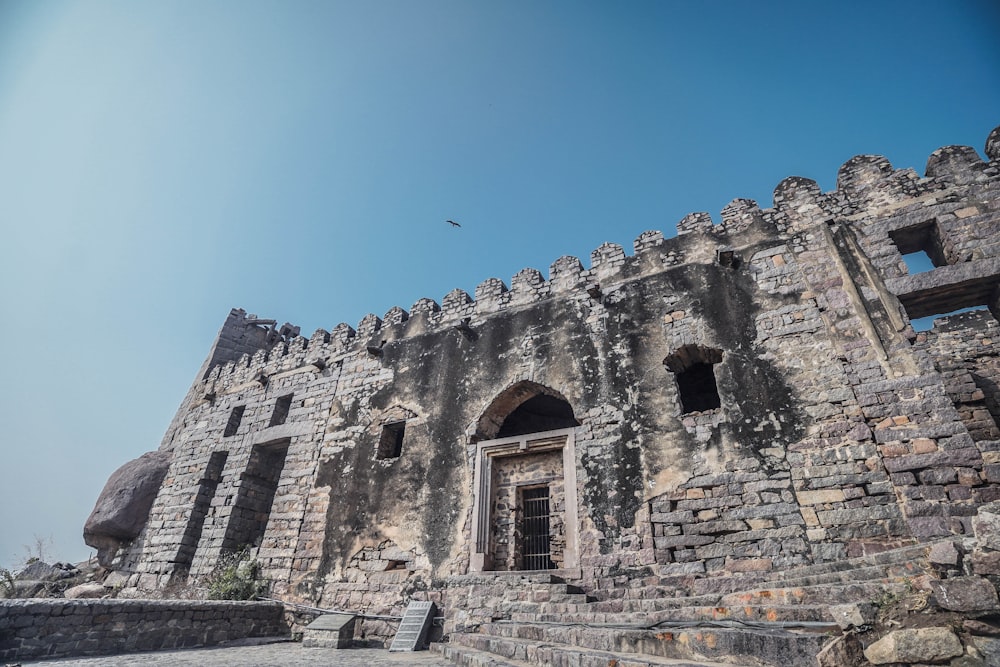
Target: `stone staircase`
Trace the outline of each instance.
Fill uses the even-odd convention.
[[[452,622],[446,622],[446,642],[432,647],[456,664],[478,666],[543,665],[639,667],[665,665],[700,667],[728,665],[734,667],[794,667],[818,665],[817,654],[843,632],[830,611],[831,605],[871,603],[907,593],[932,571],[927,559],[930,543],[837,562],[810,566],[780,573],[759,573],[712,578],[654,574],[618,587],[584,591],[554,574],[521,572],[521,576],[483,574],[468,582],[457,582],[460,596],[447,596],[443,605]],[[463,601],[472,604],[456,615],[449,606]]]

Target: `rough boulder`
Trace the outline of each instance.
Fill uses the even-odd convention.
[[[123,465],[111,475],[99,497],[84,527],[84,540],[88,545],[98,550],[98,562],[104,567],[109,567],[119,547],[135,538],[144,527],[157,492],[166,474],[170,460],[170,453],[156,451],[147,453]]]

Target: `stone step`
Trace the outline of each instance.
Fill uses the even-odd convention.
[[[917,562],[926,562],[929,551],[936,542],[953,541],[949,539],[929,542],[892,549],[865,556],[800,567],[784,572],[772,572],[768,575],[771,580],[782,580],[787,576],[799,577],[838,571],[852,570],[873,565],[886,565]]]
[[[530,667],[531,663],[498,656],[492,653],[456,643],[432,643],[429,648],[433,652],[439,653],[444,658],[458,665],[469,667]]]
[[[566,586],[562,585],[554,590],[540,589],[532,589],[510,590],[504,594],[503,600],[514,602],[557,603],[578,604],[588,602],[588,597],[583,593],[572,593],[565,590]]]
[[[808,605],[800,604],[797,605],[755,605],[692,607],[663,610],[647,614],[647,622],[652,623],[663,623],[687,621],[737,621],[771,623],[833,623],[827,604]]]
[[[712,606],[720,600],[721,595],[716,594],[689,596],[670,594],[655,588],[646,590],[643,594],[637,594],[633,597],[624,598],[616,601],[607,601],[601,604],[605,607],[600,611],[621,612],[628,610],[643,611],[642,601],[654,601],[657,609],[703,606]]]
[[[721,577],[706,577],[690,581],[690,591],[691,595],[702,595],[714,593],[731,593],[752,588],[765,588],[764,582],[780,582],[786,586],[808,586],[817,584],[918,576],[928,568],[927,554],[933,544],[922,544],[881,552],[873,555],[814,565],[808,565],[780,572],[767,572]],[[680,583],[677,577],[661,577],[660,587],[677,590]]]
[[[928,567],[916,562],[907,563],[875,565],[806,576],[797,576],[789,577],[779,580],[783,586],[795,586],[799,587],[828,584],[849,583],[887,579],[892,580],[918,577],[926,573]]]
[[[621,651],[610,651],[577,647],[564,644],[509,637],[502,637],[472,633],[453,636],[452,643],[444,645],[443,655],[457,664],[487,667],[496,667],[530,665],[571,665],[579,667],[659,667],[750,667],[739,663],[668,658]]]
[[[582,598],[571,602],[551,602],[503,601],[491,602],[488,606],[493,612],[504,617],[514,613],[568,613],[587,609],[591,603]]]
[[[597,588],[589,592],[594,598],[601,600],[641,596],[645,590],[658,589],[661,595],[699,595],[715,593],[724,594],[752,588],[764,588],[766,583],[778,581],[787,584],[800,586],[818,583],[859,581],[863,578],[880,578],[898,576],[907,576],[926,567],[928,551],[936,542],[929,542],[885,551],[870,555],[837,561],[801,566],[787,570],[705,577],[703,573],[677,573],[677,565],[687,565],[675,563],[653,566],[652,570],[656,575],[638,581],[634,580],[621,587]],[[857,571],[857,577],[847,574]],[[892,566],[905,566],[898,569]]]
[[[757,605],[828,605],[870,601],[879,599],[887,594],[900,595],[910,590],[911,586],[905,583],[871,581],[852,584],[835,584],[795,587],[763,588],[727,594],[721,597],[718,604],[722,606]]]
[[[446,578],[445,582],[447,587],[457,587],[477,585],[496,585],[519,586],[529,583],[559,584],[581,579],[581,573],[580,569],[562,570],[555,570],[529,571],[493,571],[459,575],[452,575]]]
[[[664,595],[656,589],[648,591],[641,597],[602,601],[565,609],[570,613],[581,613],[585,612],[630,614],[658,612],[663,610],[705,607],[775,606],[790,605],[821,605],[868,601],[882,597],[886,593],[904,593],[909,587],[905,581],[864,580],[856,582],[817,584],[806,586],[756,587],[723,594],[709,594],[694,596],[674,596]]]
[[[528,640],[548,644],[562,644],[585,650],[632,654],[677,660],[704,661],[719,661],[740,664],[754,664],[784,667],[813,664],[824,644],[839,633],[827,632],[796,632],[779,628],[720,627],[711,625],[649,628],[635,627],[601,627],[577,625],[505,622],[501,621],[482,625],[479,634],[510,639]]]
[[[685,607],[648,612],[641,612],[626,614],[585,611],[562,613],[513,613],[509,620],[517,622],[608,624],[619,624],[626,623],[639,626],[652,626],[660,623],[698,621],[737,621],[775,623],[832,623],[833,619],[828,612],[828,605],[742,605],[738,606],[719,606]]]

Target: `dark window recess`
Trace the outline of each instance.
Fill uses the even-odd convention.
[[[405,422],[394,422],[383,425],[376,455],[376,459],[381,460],[398,458],[401,454],[405,430]]]
[[[994,426],[1000,426],[1000,388],[994,378],[975,373],[970,374],[977,388],[983,392],[984,396],[984,405],[994,421]]]
[[[889,236],[900,252],[911,274],[924,272],[936,267],[945,266],[949,263],[938,225],[933,220],[922,224],[889,232]]]
[[[551,559],[550,508],[550,498],[548,485],[534,488],[525,489],[521,492],[522,508],[521,543],[522,569],[527,570],[555,569],[555,566]]]
[[[241,477],[240,484],[223,540],[222,551],[231,552],[237,551],[244,547],[259,547],[264,536],[278,484],[288,451],[288,440],[279,445],[254,445],[246,470]]]
[[[241,423],[245,410],[245,405],[234,407],[231,412],[224,432],[224,437],[227,437],[235,435]]]
[[[713,365],[701,362],[697,362],[685,371],[677,374],[677,381],[683,413],[698,412],[720,408],[721,402],[717,387]]]
[[[291,405],[293,394],[290,394],[279,397],[276,401],[275,406],[268,426],[277,426],[285,423],[287,419]]]
[[[192,563],[202,535],[205,520],[211,510],[212,503],[228,456],[228,452],[220,451],[212,453],[203,477],[200,482],[191,515],[185,528],[178,553],[174,560],[176,564],[173,579],[185,579]]]
[[[723,360],[721,350],[690,345],[681,348],[664,360],[665,365],[675,376],[683,414],[717,409],[721,407],[721,399],[718,389],[714,370],[714,366]]]

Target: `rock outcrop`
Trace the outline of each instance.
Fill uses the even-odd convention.
[[[123,465],[111,475],[84,527],[84,541],[98,551],[98,561],[104,567],[110,567],[115,554],[121,546],[138,536],[145,525],[156,494],[167,472],[170,460],[170,453],[159,451],[147,453]]]

